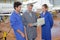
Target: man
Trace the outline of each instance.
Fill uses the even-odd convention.
[[[13,28],[16,38],[16,40],[25,40],[24,31],[24,27],[22,22],[22,18],[20,14],[21,7],[22,3],[18,2],[14,2],[14,9],[16,10],[13,11],[11,16],[10,17],[10,21],[12,29]]]
[[[34,27],[32,24],[37,22],[37,18],[35,14],[36,14],[36,13],[32,11],[33,5],[32,4],[28,4],[27,7],[27,11],[25,12],[24,13],[22,17],[23,17],[23,21],[25,28],[26,26],[26,31],[28,39],[29,40],[35,40],[37,35],[37,31],[36,33],[37,29],[36,31],[37,26],[34,25]]]
[[[53,22],[54,24],[53,19],[53,18],[51,14],[48,10],[48,8],[47,4],[43,4],[42,7],[42,12],[40,16],[42,16],[40,17],[45,19],[45,23],[46,24],[42,25],[42,39],[47,40],[52,40],[51,37],[51,29],[53,26]]]

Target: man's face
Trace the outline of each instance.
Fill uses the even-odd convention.
[[[32,11],[33,6],[29,5],[27,7],[29,11]]]
[[[42,11],[46,11],[47,10],[43,5],[42,7]]]
[[[16,9],[19,13],[21,10],[21,5],[17,7],[16,8]]]

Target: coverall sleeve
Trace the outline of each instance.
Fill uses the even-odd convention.
[[[17,24],[17,20],[13,17],[10,17],[10,23],[12,28],[16,31],[19,29]]]
[[[52,29],[53,23],[53,17],[51,13],[50,12],[49,18],[50,26]]]

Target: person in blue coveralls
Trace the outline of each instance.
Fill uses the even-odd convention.
[[[25,40],[24,27],[22,22],[22,18],[20,14],[21,8],[22,3],[20,2],[14,2],[14,9],[15,9],[12,13],[10,17],[10,23],[12,28],[13,28],[16,39],[17,40]]]
[[[47,4],[43,4],[42,7],[42,12],[40,16],[42,16],[40,17],[45,19],[45,23],[46,24],[42,25],[42,39],[47,40],[51,40],[51,29],[53,25],[53,19],[52,14],[48,11],[48,7]]]

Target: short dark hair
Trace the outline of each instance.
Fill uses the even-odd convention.
[[[48,5],[46,4],[41,5],[44,6],[46,8],[48,8]]]
[[[14,2],[14,10],[16,6],[17,7],[23,4],[20,2]]]
[[[33,4],[31,3],[26,5],[29,6],[29,5],[33,7]]]

